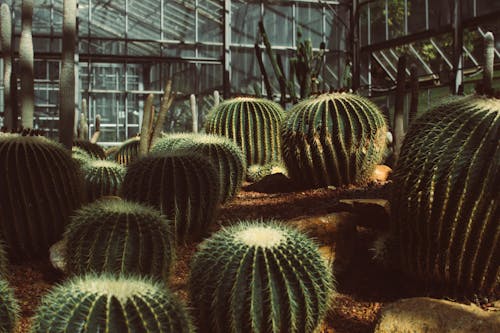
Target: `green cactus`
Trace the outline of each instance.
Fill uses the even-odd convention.
[[[82,149],[89,153],[92,158],[99,159],[105,159],[106,157],[104,150],[102,147],[95,143],[93,143],[87,140],[83,140],[77,139],[73,141],[73,145]]]
[[[138,158],[140,138],[138,137],[134,137],[125,141],[124,141],[114,153],[113,155],[116,162],[120,164],[127,165],[131,164],[133,162]]]
[[[265,177],[272,174],[281,173],[285,175],[288,175],[286,168],[282,163],[278,162],[272,162],[265,165],[261,165],[255,164],[248,167],[247,172],[247,180],[251,182],[257,182],[261,180]]]
[[[87,275],[83,277],[77,277],[53,289],[47,296],[43,297],[42,302],[37,311],[31,331],[33,333],[43,333],[75,332],[84,333],[109,332],[116,333],[123,332],[174,333],[190,333],[194,331],[190,318],[183,304],[169,291],[160,285],[149,280],[132,277],[116,277],[105,275]]]
[[[373,171],[376,164],[380,162],[385,149],[387,128],[382,114],[375,105],[363,97],[347,93],[329,93],[303,101],[293,107],[288,113],[282,127],[282,148],[283,158],[291,178],[298,183],[306,187],[325,187],[330,185],[339,186],[355,183],[361,184],[366,182]]]
[[[500,100],[477,95],[454,99],[435,108],[414,121],[403,144],[400,159],[394,171],[393,218],[393,232],[401,246],[401,266],[404,271],[425,281],[445,286],[451,292],[492,293],[499,285],[500,241],[500,220],[498,195],[500,150],[498,143],[500,120]]]
[[[65,232],[65,238],[68,244],[65,256],[68,274],[81,275],[88,272],[126,274],[149,276],[167,281],[173,261],[174,250],[171,229],[171,222],[154,209],[137,203],[129,202],[118,199],[107,199],[98,201],[83,207],[74,213],[72,219]]]
[[[187,133],[179,133],[165,136],[156,143],[151,149],[151,153],[160,152],[167,152],[173,150],[191,150],[209,157],[213,164],[217,167],[220,184],[219,183],[221,203],[225,203],[235,195],[241,187],[245,174],[245,161],[241,149],[230,140],[225,137],[214,135]]]
[[[237,225],[221,230],[199,245],[198,250],[192,260],[189,281],[189,292],[196,319],[206,328],[206,332],[228,333],[233,332],[298,332],[303,333],[314,332],[326,314],[333,291],[333,279],[331,271],[321,257],[315,244],[304,235],[295,230],[280,225],[272,221],[246,221]]]
[[[15,298],[13,290],[9,286],[8,282],[1,278],[0,279],[0,333],[13,333],[16,326],[16,323],[19,316],[19,307],[17,302]]]
[[[12,78],[12,24],[12,18],[10,8],[7,3],[2,3],[0,9],[0,44],[2,48],[3,70],[4,73],[3,78],[4,118],[4,124],[7,130],[10,131],[17,127],[15,124],[18,120],[14,118],[14,112],[12,104],[12,92],[11,90],[12,86],[11,82]]]
[[[3,234],[9,255],[13,259],[20,259],[40,257],[48,255],[48,250],[51,245],[60,239],[72,211],[80,205],[82,198],[82,180],[77,164],[73,162],[67,151],[58,144],[43,137],[12,135],[0,136],[0,187],[3,192],[0,196],[0,229]]]
[[[76,146],[72,146],[72,153],[71,157],[80,167],[84,167],[82,166],[87,163],[91,160],[93,160],[92,156],[84,150]]]
[[[103,160],[89,160],[88,162],[82,165],[85,186],[86,198],[89,202],[96,200],[104,196],[111,196],[118,195],[126,171],[125,167],[115,162]]]
[[[258,164],[264,164],[274,161],[281,161],[280,146],[280,138],[279,131],[284,115],[284,111],[278,104],[268,100],[248,97],[240,97],[222,102],[209,113],[205,127],[207,133],[221,135],[229,138],[241,148],[246,157],[246,161],[247,165]]]
[[[195,153],[183,151],[175,151],[158,155],[148,155],[129,165],[122,186],[122,194],[125,199],[153,205],[169,218],[175,221],[175,234],[178,242],[198,239],[207,234],[209,226],[214,222],[216,212],[219,202],[219,183],[217,170],[208,157]]]
[[[7,272],[8,264],[8,259],[7,254],[5,251],[5,247],[4,242],[0,240],[0,277],[5,276],[6,276]]]

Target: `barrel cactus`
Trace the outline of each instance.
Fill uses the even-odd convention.
[[[500,222],[498,189],[500,182],[499,164],[500,158],[499,138],[500,116],[500,99],[477,95],[454,99],[429,111],[415,121],[406,135],[401,152],[400,160],[394,171],[393,218],[393,231],[401,250],[401,268],[410,274],[430,283],[446,287],[450,292],[491,294],[499,286],[500,276],[500,260]]]
[[[71,156],[74,161],[81,167],[88,162],[93,159],[91,155],[81,148],[77,147],[78,146],[73,146],[72,148],[72,152]]]
[[[333,278],[314,243],[297,231],[277,224],[271,221],[247,221],[220,231],[200,244],[199,248],[192,261],[189,282],[189,292],[197,321],[206,328],[206,332],[228,333],[233,332],[296,332],[307,333],[315,331],[326,314],[333,291]]]
[[[215,134],[228,137],[240,147],[245,155],[247,165],[256,164],[265,164],[273,161],[277,161],[281,160],[279,131],[284,116],[284,112],[280,105],[268,100],[249,97],[238,97],[221,103],[212,110],[207,117],[207,121],[205,127],[207,133]]]
[[[191,152],[181,151],[173,151],[159,155],[151,155],[144,157],[129,165],[122,186],[122,196],[127,199],[152,205],[156,207],[170,219],[174,220],[176,241],[185,241],[198,239],[206,234],[210,225],[214,222],[216,212],[219,202],[219,183],[217,171],[208,157]]]
[[[7,254],[5,250],[5,246],[3,242],[3,241],[0,240],[0,277],[5,276],[6,276],[7,272],[8,264],[8,259]]]
[[[13,291],[6,280],[0,278],[0,332],[5,333],[9,333],[14,332],[19,311],[19,307],[14,295]]]
[[[249,166],[247,170],[247,180],[251,182],[257,182],[261,180],[265,177],[274,174],[281,173],[286,176],[288,173],[285,166],[280,162],[271,162],[264,165],[260,165],[256,164]]]
[[[306,187],[312,187],[341,186],[355,183],[360,184],[367,182],[377,163],[381,161],[386,146],[385,142],[387,129],[383,115],[373,103],[363,97],[347,93],[329,93],[300,102],[289,111],[282,127],[282,148],[283,158],[291,178]]]
[[[154,209],[137,203],[129,202],[118,199],[109,199],[95,202],[85,206],[75,212],[65,234],[67,244],[65,257],[68,273],[78,275],[91,271],[98,272],[121,273],[155,277],[167,281],[173,259],[174,249],[171,222]]]
[[[73,146],[79,147],[80,148],[84,150],[89,154],[90,154],[92,158],[99,159],[105,159],[106,157],[104,150],[102,147],[95,143],[93,143],[87,140],[77,139],[78,140],[73,140]]]
[[[31,332],[36,333],[48,332],[52,333],[67,332],[92,333],[99,332],[189,333],[194,332],[190,317],[182,303],[169,291],[160,285],[149,280],[132,277],[117,277],[105,275],[88,275],[75,278],[61,285],[56,287],[42,299],[42,303],[37,311]]]
[[[208,156],[213,163],[218,169],[220,185],[220,192],[221,203],[225,203],[235,195],[241,187],[245,174],[245,161],[241,149],[228,139],[224,137],[213,135],[186,133],[168,135],[158,140],[151,150],[151,153],[156,153],[167,152],[173,150],[190,150]]]
[[[3,193],[0,197],[0,229],[7,247],[10,258],[16,260],[46,256],[51,245],[60,239],[72,211],[80,206],[82,199],[82,179],[77,165],[71,158],[69,153],[58,144],[43,137],[13,135],[0,136],[0,187]]]
[[[103,160],[90,160],[81,167],[84,175],[85,190],[88,202],[93,201],[104,196],[109,196],[118,195],[122,181],[125,175],[126,169],[125,167],[115,162]]]
[[[127,140],[122,143],[117,150],[113,153],[114,159],[116,162],[124,165],[128,165],[136,160],[138,157],[140,138],[138,137],[134,137]]]

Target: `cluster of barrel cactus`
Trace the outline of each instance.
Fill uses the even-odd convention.
[[[197,322],[205,327],[205,332],[274,332],[288,332],[305,333],[314,332],[326,314],[333,286],[333,279],[331,273],[318,251],[317,246],[305,236],[297,231],[279,225],[272,221],[244,221],[237,225],[222,230],[200,244],[199,248],[192,261],[189,282],[189,291]]]
[[[82,165],[82,169],[84,177],[84,183],[87,202],[93,201],[104,196],[109,196],[118,195],[126,171],[125,167],[115,162],[103,160],[90,160]]]

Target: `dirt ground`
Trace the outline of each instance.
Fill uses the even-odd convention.
[[[342,274],[335,274],[337,293],[321,333],[362,333],[373,332],[379,311],[385,303],[401,298],[422,294],[415,290],[409,290],[403,278],[398,274],[384,270],[371,261],[370,246],[377,234],[371,229],[358,228],[359,237],[351,264]],[[283,193],[262,193],[242,190],[235,199],[220,209],[218,224],[214,230],[242,219],[273,218],[285,221],[300,216],[314,216],[330,213],[338,210],[338,198],[347,196],[354,197],[360,195],[364,196],[371,190],[363,189],[342,190],[333,188],[321,189]],[[17,333],[28,332],[31,317],[34,313],[42,296],[55,284],[63,281],[64,275],[52,268],[49,262],[32,262],[19,265],[12,265],[10,280],[21,306],[21,319]],[[187,300],[186,283],[190,259],[195,251],[196,244],[178,248],[175,271],[169,285],[182,299]]]

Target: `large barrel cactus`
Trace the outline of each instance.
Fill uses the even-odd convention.
[[[155,277],[167,281],[173,258],[173,239],[171,222],[167,220],[156,210],[140,204],[116,199],[100,200],[76,211],[65,233],[67,244],[65,257],[68,273],[78,275],[91,271],[130,274]]]
[[[138,137],[134,137],[123,142],[113,154],[114,160],[118,163],[125,165],[128,165],[136,160],[138,157],[140,138]]]
[[[60,239],[72,211],[80,206],[82,199],[82,179],[78,166],[70,157],[70,153],[58,144],[43,137],[10,135],[0,136],[0,188],[3,192],[0,196],[0,229],[6,244],[10,258],[15,260],[47,256],[49,247]]]
[[[361,184],[366,182],[376,166],[381,160],[386,146],[385,142],[387,129],[383,115],[373,103],[363,97],[347,93],[329,93],[303,101],[293,107],[288,113],[282,127],[282,148],[283,158],[291,178],[306,187],[325,187],[330,185],[339,186],[356,183]]]
[[[10,287],[7,281],[0,277],[0,333],[13,333],[16,325],[17,317],[18,319],[19,308],[18,304],[15,298],[13,290]]]
[[[122,332],[153,333],[189,333],[194,332],[190,317],[182,303],[169,291],[160,285],[145,279],[118,277],[102,275],[98,276],[89,275],[76,278],[56,287],[44,298],[36,314],[31,332],[36,333],[54,333],[67,332],[90,333],[104,332],[117,333]]]
[[[158,153],[176,150],[182,150],[195,151],[201,154],[208,156],[213,163],[218,169],[220,185],[220,192],[221,203],[225,203],[235,195],[241,187],[245,174],[246,164],[241,149],[228,139],[224,137],[213,135],[186,133],[178,133],[165,136],[157,141],[155,145],[151,148],[151,153],[159,152]]]
[[[269,100],[247,97],[238,97],[221,103],[212,110],[207,117],[207,121],[205,127],[207,133],[215,134],[228,137],[236,143],[242,150],[246,157],[246,161],[247,165],[256,164],[265,164],[273,161],[277,161],[281,160],[280,146],[280,137],[279,132],[282,120],[284,117],[284,112],[280,105]]]
[[[499,287],[500,275],[500,216],[499,212],[500,164],[500,99],[474,95],[451,100],[429,111],[415,121],[407,133],[402,147],[400,159],[394,171],[393,220],[394,235],[400,247],[401,267],[411,275],[446,289],[452,293],[493,293]]]
[[[84,176],[85,190],[88,202],[90,202],[104,196],[109,196],[118,195],[118,193],[126,171],[125,167],[115,162],[103,160],[89,160],[88,162],[82,165],[82,169]]]
[[[105,153],[103,148],[97,144],[89,141],[88,140],[76,139],[77,140],[73,140],[73,146],[79,147],[80,148],[87,152],[92,158],[101,159],[105,159],[106,157]]]
[[[205,328],[204,332],[230,333],[235,332],[284,332],[307,333],[314,332],[326,314],[332,296],[333,282],[331,271],[321,257],[316,246],[307,237],[295,230],[278,225],[271,221],[249,221],[222,230],[200,244],[198,251],[193,258],[189,280],[189,292],[197,322]]]
[[[122,186],[122,194],[126,199],[152,205],[158,208],[164,214],[175,222],[175,233],[177,241],[197,240],[208,233],[208,227],[214,222],[216,212],[219,202],[219,185],[218,174],[212,162],[205,156],[190,152],[180,151],[156,155],[151,155],[144,157],[129,165]]]

